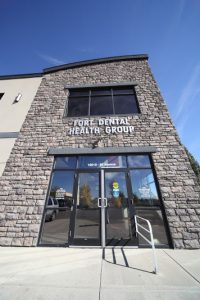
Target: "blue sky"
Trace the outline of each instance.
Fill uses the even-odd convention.
[[[200,162],[200,76],[200,0],[83,0],[0,0],[0,9],[1,13],[0,26],[1,45],[0,50],[0,75],[39,72],[44,68],[70,62],[109,56],[145,53],[149,54],[149,62],[171,115],[182,141]]]

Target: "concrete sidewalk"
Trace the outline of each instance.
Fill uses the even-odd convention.
[[[172,300],[179,299],[200,299],[200,250],[157,250],[159,272],[158,276],[152,273],[153,269],[151,251],[150,249],[124,249],[124,252],[119,249],[112,250],[108,248],[105,252],[105,259],[102,259],[102,250],[98,249],[46,248],[14,248],[2,247],[0,250],[0,300],[55,300],[91,300],[95,300],[99,299],[103,300],[162,299]]]

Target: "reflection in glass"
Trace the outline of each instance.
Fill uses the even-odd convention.
[[[112,97],[110,96],[103,96],[99,97],[97,96],[93,96],[92,98],[91,96],[90,111],[90,115],[102,115],[113,114],[113,110]]]
[[[129,114],[138,113],[138,110],[136,102],[135,97],[134,95],[116,95],[115,97],[114,95],[114,100],[115,114]]]
[[[128,94],[132,94],[134,93],[133,88],[134,87],[114,87],[113,90],[113,95],[119,95],[123,94],[121,95]]]
[[[82,98],[69,98],[68,105],[68,117],[83,116],[89,115],[88,114],[89,103],[89,99],[88,97]]]
[[[77,200],[75,227],[75,231],[74,238],[77,239],[82,238],[86,240],[94,238],[99,240],[99,229],[100,215],[98,206],[99,188],[99,173],[79,173],[78,185]]]
[[[137,209],[136,212],[137,215],[150,221],[152,227],[154,239],[155,244],[157,245],[161,244],[168,245],[168,241],[166,233],[164,224],[161,210],[159,208],[157,208],[152,209]],[[139,239],[139,245],[146,245],[148,244],[141,236]],[[147,226],[146,222],[140,220],[137,222],[143,226],[148,229]],[[149,239],[149,237],[145,231],[140,228],[141,233],[147,238]]]
[[[126,166],[126,157],[121,155],[119,156],[115,155],[111,156],[104,155],[99,156],[98,155],[94,156],[79,156],[79,168],[125,168]]]
[[[78,188],[77,203],[77,207],[80,208],[97,208],[98,206],[97,199],[98,201],[99,193],[99,174],[97,173],[80,173],[79,176]]]
[[[46,210],[44,220],[41,237],[40,244],[64,244],[68,242],[69,220],[70,222],[71,207],[73,203],[73,194],[74,172],[72,171],[54,171],[49,196],[46,206]]]
[[[86,240],[91,239],[99,239],[99,233],[100,235],[99,228],[99,222],[100,218],[99,209],[93,210],[91,210],[77,209],[76,214],[75,233],[74,238],[77,239],[82,239]]]
[[[57,169],[64,169],[69,168],[67,169],[72,169],[76,168],[76,157],[74,156],[67,156],[63,157],[57,157],[56,159],[54,168]]]
[[[131,225],[129,215],[128,200],[128,196],[126,183],[125,172],[105,172],[105,196],[108,201],[108,205],[106,211],[106,219],[107,239],[107,243],[112,240],[117,239],[117,240],[122,239],[122,240],[127,239],[131,239],[132,235]]]
[[[145,206],[149,206],[158,205],[158,196],[156,187],[153,174],[151,170],[152,169],[146,169],[142,170],[138,169],[139,170],[131,170],[130,173],[132,188],[133,195],[134,199],[134,204],[137,206],[141,206],[139,205]]]
[[[80,97],[84,96],[88,96],[89,98],[89,90],[87,89],[82,89],[84,88],[80,89],[70,90],[70,92],[69,96],[71,97],[75,97],[79,96],[77,97],[81,96]]]
[[[74,178],[74,172],[72,171],[55,171],[53,174],[52,185],[51,183],[50,193],[50,197],[57,200],[59,207],[60,208],[69,207],[69,209],[72,205],[72,202]]]
[[[69,209],[61,210],[63,211],[52,209],[48,209],[46,212],[45,217],[45,221],[43,225],[43,228],[41,237],[40,244],[66,244],[68,241],[69,221],[70,215],[70,211]]]
[[[150,162],[149,157],[148,155],[128,155],[128,165],[129,167],[138,168],[150,168],[151,166]]]
[[[98,89],[92,89],[91,92],[91,96],[95,96],[99,95],[97,96],[104,95],[110,95],[111,97],[111,90],[108,86],[108,88],[100,89],[96,88]]]

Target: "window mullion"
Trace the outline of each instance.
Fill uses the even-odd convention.
[[[90,111],[91,97],[91,90],[89,90],[89,99],[88,112],[88,116],[90,116]]]
[[[113,89],[111,87],[111,94],[112,100],[113,112],[114,116],[115,114],[115,109],[114,104],[113,93]]]

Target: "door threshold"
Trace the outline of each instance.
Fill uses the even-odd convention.
[[[121,248],[126,249],[136,249],[140,247],[136,246],[106,246],[105,249],[123,249]]]

